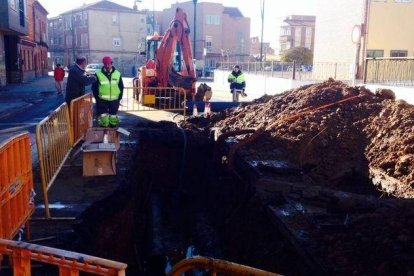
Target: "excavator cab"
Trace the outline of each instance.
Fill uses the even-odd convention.
[[[162,41],[162,36],[160,36],[156,33],[153,34],[155,35],[147,37],[147,47],[146,56],[147,60],[155,60],[156,58],[156,52],[160,44],[161,39]]]

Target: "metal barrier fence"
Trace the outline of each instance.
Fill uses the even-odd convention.
[[[247,62],[238,64],[243,72],[248,73],[252,73],[271,77],[304,80],[325,80],[329,78],[334,78],[334,79],[347,81],[352,80],[352,74],[353,68],[351,63],[335,63],[321,62],[310,65],[303,65],[292,62],[285,62],[267,61],[265,62]],[[235,63],[221,63],[218,69],[223,70],[231,71]]]
[[[136,87],[125,87],[124,90],[123,97],[121,101],[119,111],[154,111],[158,110],[171,111],[179,111],[183,112],[184,116],[186,111],[185,104],[187,97],[185,90],[181,88],[163,87],[158,87],[156,88],[152,87],[148,88]]]
[[[33,194],[33,183],[32,166],[29,134],[26,132],[11,137],[0,144],[0,238],[6,238],[10,239],[14,237],[22,226],[27,222],[34,210]]]
[[[69,155],[73,145],[72,134],[68,108],[65,102],[54,111],[37,125],[36,130],[36,139],[41,176],[45,207],[46,217],[50,219],[50,215],[48,199],[48,191],[52,185],[60,169]]]
[[[170,276],[179,276],[186,272],[196,269],[208,270],[211,273],[208,275],[217,275],[217,273],[224,273],[224,275],[244,275],[267,276],[275,276],[280,274],[273,273],[258,269],[234,263],[226,261],[198,256],[191,258],[185,259],[177,263],[168,274]]]
[[[97,275],[103,275],[124,276],[127,265],[123,263],[113,261],[92,256],[77,253],[53,248],[27,243],[8,240],[0,239],[0,254],[9,256],[12,258],[13,270],[13,275],[20,275],[31,276],[31,261],[35,261],[52,265],[58,266],[59,271],[59,275],[66,275],[74,276],[79,275],[80,271]]]
[[[88,93],[71,101],[70,106],[70,117],[71,127],[73,135],[72,140],[75,145],[82,139],[88,128],[92,127],[93,121],[93,97],[91,93]]]
[[[364,83],[380,83],[384,84],[393,85],[414,86],[414,58],[367,58],[366,63],[364,75]]]
[[[268,61],[266,62],[245,62],[237,63],[242,71],[248,73],[252,73],[266,75],[274,77],[284,78],[288,79],[293,78],[293,74],[294,62],[284,62]],[[225,63],[221,63],[217,69],[231,71],[236,63],[223,62]]]

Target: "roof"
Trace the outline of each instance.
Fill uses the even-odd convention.
[[[66,12],[62,13],[62,15],[65,14],[71,13],[76,11],[89,10],[91,9],[96,10],[107,10],[116,11],[133,12],[137,12],[131,8],[126,7],[107,0],[101,0],[101,1],[89,4],[85,4],[82,6]]]
[[[41,5],[39,1],[34,1],[33,6],[37,6],[37,8],[41,10],[43,13],[47,15],[48,14],[50,13]]]
[[[224,7],[224,9],[223,13],[226,14],[227,14],[232,17],[243,17],[243,15],[237,7]]]

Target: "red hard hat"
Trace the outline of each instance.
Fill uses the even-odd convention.
[[[104,65],[105,64],[112,63],[112,58],[109,56],[105,56],[102,61]]]

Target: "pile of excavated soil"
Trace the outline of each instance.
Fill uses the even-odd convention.
[[[343,184],[343,179],[347,174],[360,175],[366,177],[374,170],[376,174],[382,175],[380,182],[392,181],[392,185],[383,190],[397,197],[414,197],[414,107],[402,101],[395,101],[393,93],[388,90],[377,91],[375,94],[363,87],[351,87],[341,82],[331,80],[322,83],[300,87],[275,96],[265,96],[258,99],[248,106],[229,109],[214,115],[208,119],[197,117],[191,118],[182,125],[188,129],[208,131],[213,128],[219,128],[222,133],[244,129],[266,129],[265,133],[248,145],[241,151],[244,158],[248,160],[286,160],[304,169],[309,176],[318,184],[336,187]],[[337,104],[322,107],[336,102]],[[345,102],[337,102],[348,98]]]

